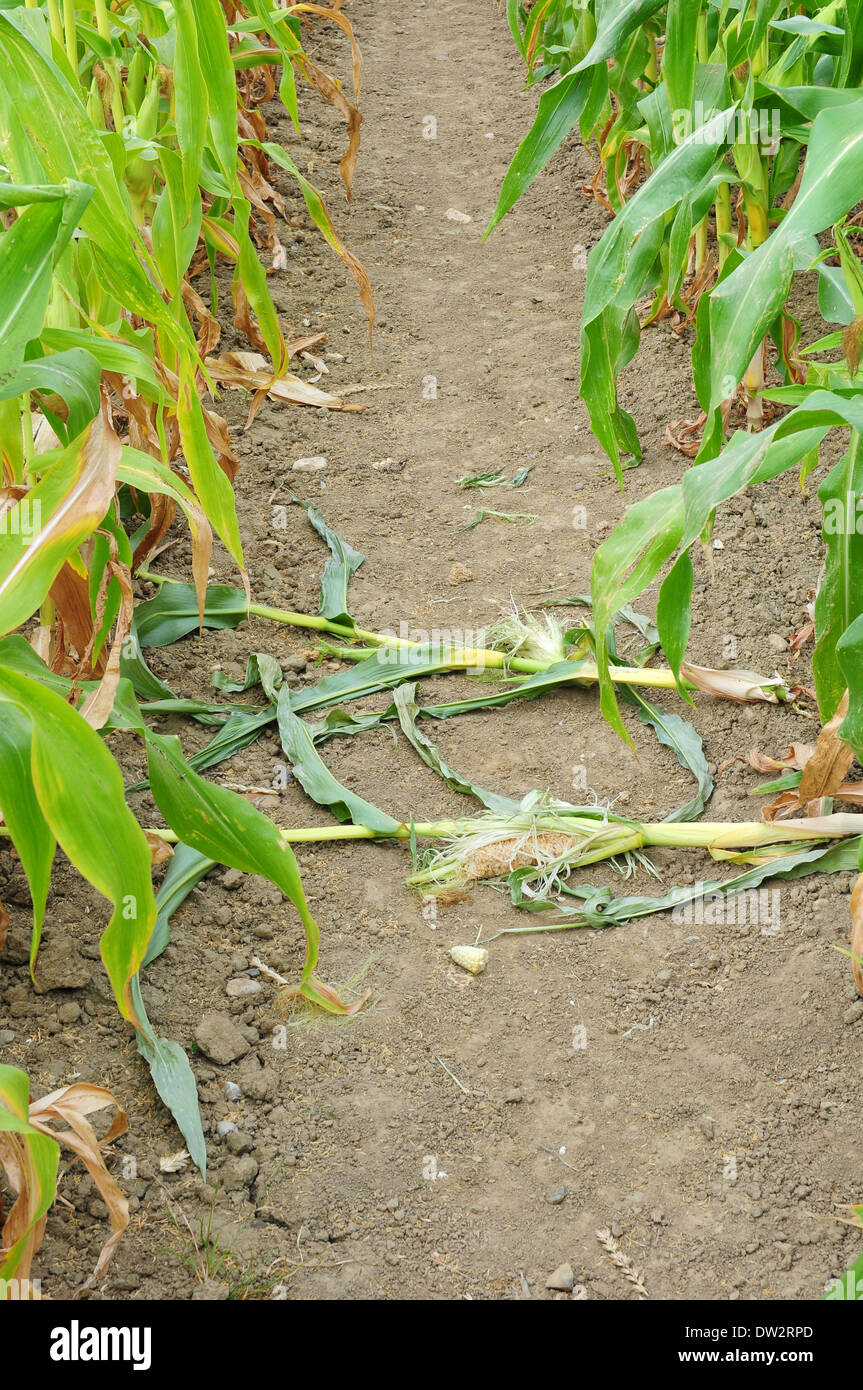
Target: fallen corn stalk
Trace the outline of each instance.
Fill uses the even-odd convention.
[[[485,880],[531,864],[564,864],[574,868],[649,848],[702,848],[716,858],[736,858],[742,852],[790,845],[815,844],[863,835],[863,815],[844,813],[778,823],[750,822],[644,822],[618,817],[601,807],[559,807],[540,809],[524,808],[509,817],[492,813],[475,818],[445,819],[433,822],[399,822],[385,831],[353,823],[305,827],[277,828],[285,844],[321,843],[334,841],[431,839],[444,841],[449,848],[441,851],[440,859],[458,859],[464,881]],[[168,844],[179,843],[177,833],[156,826],[145,833]],[[415,886],[438,879],[424,869],[408,880]],[[8,828],[0,824],[0,836],[9,836]]]

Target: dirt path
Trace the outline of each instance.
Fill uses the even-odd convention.
[[[295,1298],[515,1298],[523,1272],[536,1297],[562,1262],[591,1300],[639,1297],[594,1234],[609,1228],[654,1298],[812,1297],[856,1255],[856,1239],[831,1219],[836,1204],[859,1198],[859,1031],[844,959],[830,947],[847,932],[846,900],[812,880],[780,890],[777,933],[747,923],[685,924],[663,917],[604,934],[577,932],[497,940],[485,975],[468,978],[449,965],[446,948],[524,921],[488,888],[430,918],[403,885],[410,858],[398,847],[309,848],[298,857],[323,933],[323,977],[372,985],[373,1006],[349,1023],[296,1020],[281,1034],[269,986],[247,1004],[225,998],[225,984],[257,954],[290,975],[301,960],[295,917],[266,883],[215,872],[175,916],[175,943],[150,970],[144,996],[159,1029],[189,1046],[203,1013],[224,1008],[243,1029],[252,1051],[224,1068],[195,1057],[210,1152],[209,1187],[191,1173],[158,1176],[158,1159],[180,1145],[121,1026],[106,1021],[105,988],[92,966],[96,930],[84,928],[76,987],[33,1000],[22,959],[9,974],[14,1053],[46,1087],[75,1072],[108,1082],[127,1100],[133,1129],[117,1150],[134,1161],[135,1226],[105,1284],[106,1297],[189,1297],[197,1284],[161,1247],[183,1243],[166,1221],[166,1201],[196,1224],[211,1204],[219,1246],[233,1253],[218,1278],[237,1292],[244,1268],[262,1297],[276,1280]],[[660,445],[665,422],[694,412],[685,350],[663,331],[653,335],[626,387],[649,451],[620,498],[577,401],[577,324],[584,279],[578,250],[597,241],[606,219],[579,191],[594,163],[573,141],[484,248],[480,238],[508,159],[534,112],[500,8],[461,1],[393,6],[357,0],[348,7],[366,57],[363,142],[352,210],[345,212],[334,167],[342,136],[331,114],[307,103],[314,167],[343,235],[371,272],[379,315],[372,363],[354,289],[306,233],[281,289],[287,329],[327,329],[333,390],[354,382],[370,387],[363,417],[265,407],[237,447],[245,462],[237,484],[253,590],[263,600],[313,611],[324,551],[299,508],[289,508],[287,531],[273,526],[272,506],[307,496],[367,559],[351,585],[352,612],[364,626],[426,631],[482,628],[508,602],[585,593],[593,550],[630,500],[679,476],[685,463]],[[688,776],[637,722],[638,764],[601,725],[595,695],[575,692],[447,721],[431,731],[448,763],[489,787],[516,796],[536,787],[573,799],[582,767],[596,795],[658,818],[692,795]],[[703,566],[698,576],[694,654],[717,663],[725,636],[738,641],[737,664],[773,667],[767,634],[791,632],[817,569],[816,508],[800,502],[792,479],[766,515],[760,502],[732,504],[719,519],[725,545],[712,586]],[[394,815],[431,819],[466,807],[389,731],[326,743],[325,760],[340,780]],[[316,681],[300,637],[256,622],[236,632],[210,633],[154,655],[153,665],[185,694],[205,689],[213,665],[238,671],[254,649],[291,657],[297,684]],[[713,765],[755,744],[775,752],[812,729],[795,713],[704,704],[693,716]],[[51,1277],[73,1284],[101,1235],[101,1215],[85,1180],[69,1184],[73,1212],[57,1216],[44,1250]],[[218,781],[270,786],[281,749],[269,735],[215,771]],[[293,785],[261,802],[281,825],[324,822],[325,816]],[[723,778],[709,812],[715,818],[752,815],[749,774]],[[78,887],[60,876],[47,950],[61,950]],[[502,466],[506,477],[533,465],[523,488],[465,491],[457,479]],[[668,882],[690,882],[706,871],[696,856],[657,857]],[[481,505],[537,519],[460,531]],[[423,698],[451,699],[466,683],[446,677],[424,683]],[[291,471],[297,457],[325,455],[322,475]],[[451,584],[454,564],[472,572],[471,582]],[[225,1098],[224,1081],[240,1082],[242,1099]],[[68,1024],[57,1009],[81,1005]]]

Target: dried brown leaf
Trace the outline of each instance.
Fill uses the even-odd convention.
[[[714,696],[744,703],[755,702],[778,703],[776,688],[779,683],[747,670],[717,670],[696,665],[683,661],[681,665],[681,675],[699,689]]]
[[[154,868],[173,857],[174,851],[173,847],[160,836],[149,830],[145,830],[145,837],[151,852],[151,863]]]
[[[818,798],[830,797],[843,781],[853,761],[853,752],[838,736],[838,730],[847,714],[850,696],[846,690],[834,715],[819,735],[813,754],[804,767],[798,791],[800,803],[805,804]]]

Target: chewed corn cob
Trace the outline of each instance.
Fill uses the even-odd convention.
[[[533,796],[526,799],[519,810],[510,816],[493,813],[440,826],[440,847],[429,851],[424,865],[407,880],[410,885],[433,897],[477,882],[503,878],[518,870],[536,870],[523,876],[525,891],[546,891],[576,868],[604,860],[629,873],[638,864],[656,874],[644,851],[651,847],[704,848],[718,858],[738,857],[736,851],[751,850],[760,859],[801,848],[804,841],[813,844],[863,833],[863,816],[842,814],[778,823],[646,823],[623,819],[600,807],[572,807]],[[416,833],[424,833],[432,827],[414,827]]]
[[[482,973],[486,968],[488,961],[488,949],[476,946],[462,945],[452,947],[448,953],[453,962],[461,968],[475,975]]]

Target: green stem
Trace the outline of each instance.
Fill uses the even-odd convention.
[[[32,425],[32,417],[29,393],[25,393],[20,399],[21,422],[22,432],[22,447],[25,476],[28,485],[32,486],[35,481],[34,471],[35,453]]]
[[[363,642],[375,647],[390,647],[410,650],[430,645],[423,643],[333,622],[319,615],[311,615],[252,602],[249,606],[250,613],[279,623],[328,633],[352,641]],[[454,669],[485,667],[531,675],[546,671],[558,663],[552,660],[543,661],[516,657],[491,649],[460,649],[447,652],[447,662]],[[665,689],[676,689],[673,672],[663,669],[619,667],[611,666],[610,677],[615,682]],[[341,659],[361,661],[369,654],[350,648],[336,647],[332,653]],[[158,585],[179,582],[153,573],[142,567],[137,571],[138,577]],[[577,678],[592,681],[598,680],[598,669],[593,663],[579,664]],[[684,680],[684,685],[691,689],[697,688]]]
[[[55,42],[62,48],[64,44],[64,37],[63,24],[60,12],[58,0],[48,0],[49,23],[52,36]]]
[[[655,84],[657,80],[659,71],[658,67],[656,35],[652,32],[648,34],[649,51],[647,63],[644,72],[645,77],[652,83]]]
[[[707,260],[708,246],[708,229],[706,215],[695,229],[695,269],[696,273],[701,269]]]
[[[125,116],[122,96],[122,91],[117,61],[111,57],[103,60],[103,65],[108,76],[111,88],[110,104],[115,131],[122,132]],[[95,15],[98,32],[104,40],[111,43],[111,32],[109,14],[106,0],[95,0]]]
[[[515,657],[490,649],[443,650],[441,654],[448,668],[454,670],[483,668],[510,671],[531,675],[542,673],[562,663],[550,660],[546,661]],[[674,689],[676,684],[672,672],[661,668],[635,668],[612,666],[608,673],[613,682],[663,689]],[[383,645],[409,649],[428,645],[399,639],[380,638],[378,634],[356,631],[356,637],[375,641],[375,646]],[[591,682],[599,680],[596,664],[578,661],[575,679]],[[332,654],[340,659],[362,661],[369,652],[343,647],[331,647]],[[687,689],[697,688],[684,680]]]
[[[705,12],[702,10],[698,17],[696,31],[696,57],[698,62],[707,64],[709,55],[707,32],[707,18]]]
[[[586,855],[580,862],[585,864],[632,849],[647,847],[740,849],[796,841],[820,842],[863,835],[863,814],[839,813],[819,818],[790,820],[776,823],[753,822],[643,823],[582,821],[573,820],[573,829],[583,833],[603,829],[613,831],[595,854]],[[402,823],[390,831],[376,830],[361,824],[339,824],[313,827],[279,828],[281,838],[289,844],[357,840],[409,840],[412,834],[423,839],[447,838],[476,827],[481,821],[463,818],[426,822]],[[147,828],[147,833],[169,844],[179,843],[179,836],[168,828]],[[561,831],[562,812],[553,813],[555,830]],[[0,836],[9,837],[9,828],[0,824]],[[501,822],[501,838],[506,839],[506,824]],[[537,816],[537,830],[542,833],[542,818]]]
[[[63,0],[63,13],[64,35],[66,54],[73,72],[77,77],[78,67],[77,36],[74,0]]]
[[[730,252],[730,246],[722,240],[723,236],[731,234],[732,222],[730,186],[727,182],[718,186],[715,202],[716,229],[718,248],[718,263],[720,272],[724,266]]]

